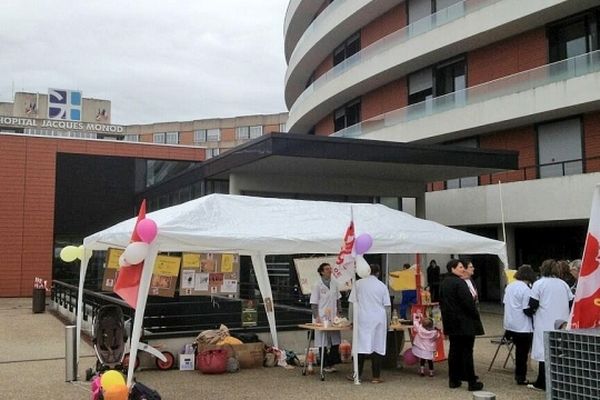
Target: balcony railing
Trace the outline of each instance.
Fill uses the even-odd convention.
[[[388,50],[408,41],[413,38],[426,33],[497,2],[501,0],[464,0],[410,24],[399,30],[392,33],[362,49],[322,75],[306,88],[300,96],[296,99],[295,103],[299,103],[312,94],[318,89],[357,65],[370,60]],[[339,7],[344,2],[332,2],[323,12],[309,27],[297,44],[296,49],[300,49],[302,44],[319,25],[320,21]],[[289,65],[293,65],[294,54],[292,54]]]
[[[575,175],[585,173],[600,172],[600,155],[583,159],[576,159],[540,164],[531,165],[519,168],[518,170],[481,175],[473,178],[478,178],[476,179],[463,178],[451,181],[458,186],[451,188],[462,188],[473,187],[497,184],[498,182],[505,183],[565,176]],[[428,184],[428,191],[440,190],[432,184]],[[443,189],[451,189],[447,187]]]
[[[503,96],[510,95],[596,72],[600,71],[600,50],[595,51],[546,65],[454,92],[382,114],[336,132],[331,135],[341,137],[359,137],[370,132],[448,111],[479,103]]]

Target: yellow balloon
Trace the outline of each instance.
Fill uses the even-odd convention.
[[[103,396],[104,400],[127,400],[129,396],[128,386],[124,384],[117,384],[103,390]]]
[[[71,262],[78,258],[79,252],[79,251],[78,247],[72,246],[67,246],[62,249],[60,253],[60,257],[63,261],[67,262]]]
[[[85,259],[84,258],[84,256],[85,250],[83,245],[81,245],[77,247],[78,251],[78,255],[77,258],[81,260]]]
[[[105,391],[113,387],[118,386],[126,385],[125,378],[123,374],[117,371],[113,370],[109,370],[104,373],[101,377],[101,386]]]

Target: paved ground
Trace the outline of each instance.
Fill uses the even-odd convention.
[[[461,400],[472,399],[472,393],[467,391],[465,385],[459,389],[448,389],[447,384],[447,363],[436,363],[437,374],[434,378],[420,377],[412,367],[399,370],[384,370],[382,376],[386,382],[377,386],[367,382],[357,387],[344,379],[351,369],[349,364],[340,365],[340,372],[327,375],[327,380],[322,382],[315,376],[302,376],[299,369],[289,370],[279,368],[244,370],[235,374],[208,376],[193,372],[145,370],[137,372],[137,378],[142,382],[158,390],[164,399],[194,399],[198,398],[233,399],[305,399],[309,398],[332,399],[430,399]],[[31,299],[0,299],[0,400],[25,399],[49,399],[64,400],[89,398],[89,382],[65,383],[64,340],[64,324],[51,313],[31,314]],[[530,391],[513,383],[512,370],[502,370],[502,360],[497,360],[494,368],[488,373],[487,368],[496,348],[488,336],[501,334],[501,315],[487,311],[483,316],[487,336],[476,340],[475,355],[476,371],[486,385],[484,390],[495,392],[498,400],[519,399],[544,400],[544,394]],[[84,370],[94,364],[93,350],[83,343],[80,376],[84,376]],[[534,378],[535,371],[529,375]]]

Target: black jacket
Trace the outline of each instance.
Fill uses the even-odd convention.
[[[466,335],[471,336],[482,335],[484,331],[476,304],[466,282],[459,277],[453,274],[449,274],[440,284],[440,305],[442,317],[444,333],[447,335]]]

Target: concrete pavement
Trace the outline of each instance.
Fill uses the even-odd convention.
[[[351,371],[351,364],[339,365],[339,372],[327,375],[325,383],[319,380],[318,375],[302,376],[299,368],[288,370],[281,368],[263,368],[241,371],[237,373],[214,376],[203,375],[195,372],[144,370],[136,372],[138,380],[157,390],[164,399],[194,399],[198,398],[237,399],[305,399],[309,398],[332,399],[426,399],[465,400],[472,398],[472,394],[466,390],[466,383],[460,389],[449,389],[447,385],[447,362],[436,363],[436,377],[419,377],[414,367],[382,371],[383,384],[375,385],[368,382],[370,367],[367,362],[364,384],[356,386],[346,380],[345,375]],[[89,382],[65,383],[64,340],[64,323],[51,313],[31,314],[31,299],[0,299],[0,400],[23,399],[89,399]],[[493,369],[488,373],[487,369],[497,345],[490,343],[490,336],[502,334],[502,316],[496,313],[483,313],[487,336],[476,340],[475,353],[476,371],[485,385],[485,390],[494,392],[499,400],[516,399],[544,400],[544,395],[514,384],[512,370],[501,368],[506,353],[501,351]],[[84,377],[86,368],[94,366],[95,360],[91,346],[82,342],[82,358],[80,364],[80,377]],[[535,378],[535,371],[531,371],[529,379]]]

